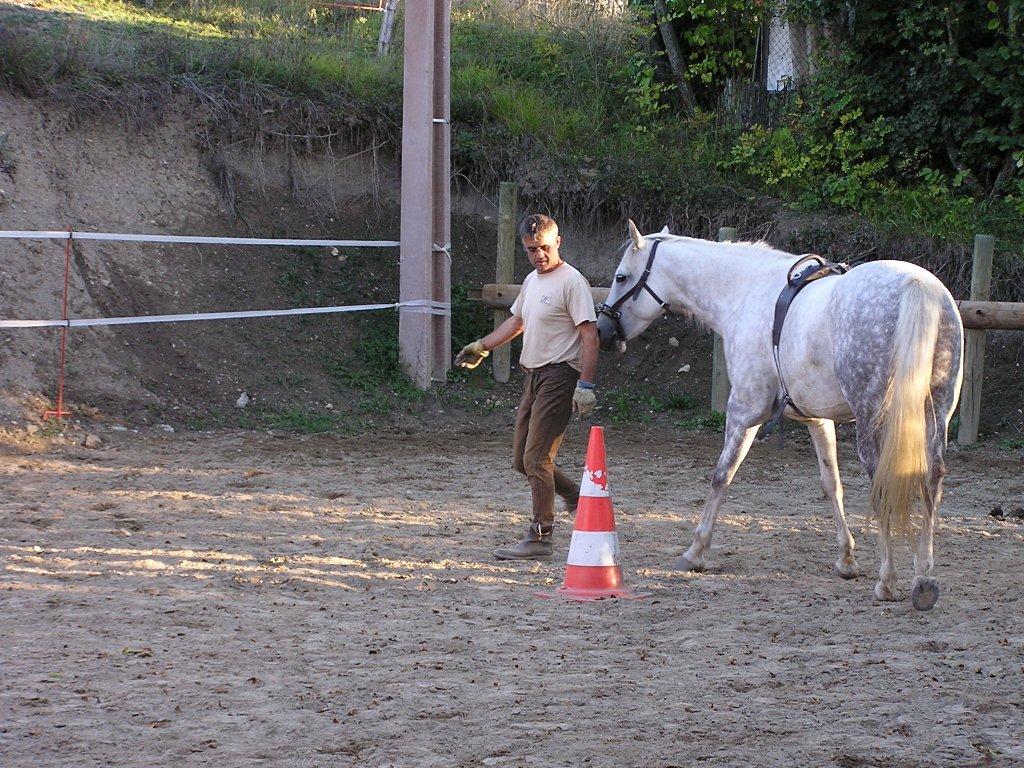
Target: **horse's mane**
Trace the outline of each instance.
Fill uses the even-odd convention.
[[[687,242],[714,245],[723,245],[738,246],[758,252],[759,256],[769,256],[792,261],[793,254],[782,251],[762,240],[756,241],[732,241],[724,243],[686,236],[667,233],[655,233],[657,234],[646,235],[644,239],[666,242],[670,241],[679,242]]]

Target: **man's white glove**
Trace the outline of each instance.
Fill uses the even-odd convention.
[[[596,403],[596,395],[593,387],[582,387],[578,384],[573,395],[573,410],[583,417],[595,407]]]
[[[458,367],[471,370],[476,368],[489,354],[488,350],[484,348],[482,341],[478,340],[465,346],[457,355],[455,359],[455,365]]]

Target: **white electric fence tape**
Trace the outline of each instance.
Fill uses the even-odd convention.
[[[395,309],[402,311],[438,315],[450,315],[450,303],[427,300],[414,300],[404,302],[392,303],[266,310],[216,312],[85,319],[27,320],[0,320],[0,328],[83,327],[163,323],[341,313]],[[144,235],[64,231],[0,231],[0,239],[57,239],[92,240],[133,242],[206,244],[329,247],[397,247],[400,243],[395,241],[277,239],[186,236]]]
[[[369,240],[282,239],[199,236],[157,235],[67,231],[0,231],[0,239],[65,239],[81,240],[154,243],[249,245],[307,247],[377,247],[383,248],[398,247],[400,241]]]
[[[251,318],[343,313],[392,309],[438,315],[446,315],[450,313],[450,304],[425,300],[396,303],[266,310],[217,312],[85,319],[25,320],[0,320],[0,328],[80,327],[149,324]]]

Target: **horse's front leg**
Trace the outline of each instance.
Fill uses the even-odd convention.
[[[843,505],[843,490],[838,465],[835,426],[834,420],[816,419],[806,422],[817,454],[822,488],[832,508],[840,554],[834,566],[837,574],[846,579],[856,578],[859,574],[859,567],[854,555],[855,543],[846,520]]]
[[[712,482],[712,492],[704,507],[701,520],[695,532],[693,542],[687,551],[674,564],[674,569],[681,571],[702,571],[705,565],[705,555],[710,546],[714,527],[720,507],[724,501],[729,487],[740,465],[746,456],[757,433],[759,424],[749,425],[748,420],[735,418],[732,414],[727,414],[725,447],[718,461]]]

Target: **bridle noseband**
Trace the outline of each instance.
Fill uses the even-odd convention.
[[[621,322],[621,313],[620,309],[625,302],[631,299],[635,301],[639,299],[641,292],[646,291],[657,301],[664,311],[669,311],[669,306],[667,302],[663,301],[647,283],[658,247],[662,241],[656,239],[651,248],[645,268],[636,284],[620,297],[610,306],[604,302],[597,307],[597,313],[609,318],[614,324],[616,335],[620,340],[625,341],[625,335]]]

